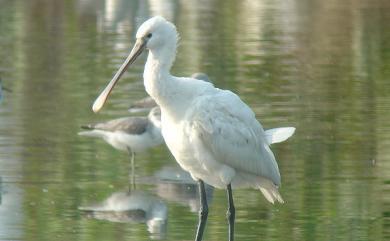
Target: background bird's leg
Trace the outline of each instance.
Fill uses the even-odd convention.
[[[205,189],[204,182],[201,180],[198,181],[199,188],[200,200],[199,219],[199,221],[197,229],[196,238],[195,240],[198,241],[202,240],[202,238],[203,234],[207,219],[208,213],[208,207]]]
[[[129,192],[133,189],[135,189],[135,181],[134,168],[135,170],[134,163],[135,153],[131,150],[132,149],[128,147],[127,149],[128,151],[129,157],[130,155],[130,183]]]
[[[235,213],[235,208],[234,206],[232,192],[231,185],[230,183],[227,187],[228,203],[229,206],[227,212],[227,217],[229,224],[229,241],[233,241],[234,239],[234,231]]]

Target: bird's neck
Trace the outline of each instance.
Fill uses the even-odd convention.
[[[171,64],[165,62],[164,58],[162,58],[151,51],[149,51],[147,61],[145,65],[144,74],[144,83],[146,91],[153,99],[157,100],[162,95],[164,95],[167,90],[167,83],[164,83],[164,80],[170,77],[170,70]]]
[[[144,84],[147,92],[156,102],[161,108],[163,112],[173,118],[178,119],[182,117],[183,113],[191,101],[190,95],[180,79],[171,75],[170,70],[174,59],[175,51],[169,51],[173,55],[157,53],[153,51],[149,51],[148,59],[147,60],[144,71]]]
[[[150,50],[148,56],[144,71],[144,82],[145,88],[148,94],[158,103],[163,102],[173,94],[171,92],[176,88],[171,88],[175,83],[175,78],[170,74],[170,70],[175,58],[176,50],[175,45],[170,47],[164,48],[157,51],[155,50]]]

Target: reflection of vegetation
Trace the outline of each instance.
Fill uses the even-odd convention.
[[[175,2],[176,16],[174,20],[183,36],[174,73],[182,74],[203,71],[208,73],[218,86],[236,91],[252,106],[266,128],[289,124],[297,126],[297,133],[289,144],[274,147],[279,162],[283,180],[282,194],[287,202],[284,206],[269,207],[258,192],[244,190],[237,192],[236,203],[240,210],[237,214],[237,239],[256,240],[260,237],[265,240],[316,240],[383,240],[389,221],[388,207],[389,199],[384,195],[388,190],[390,167],[389,154],[390,58],[389,5],[383,1],[361,2],[318,1],[271,1],[216,1],[196,5],[190,1]],[[26,240],[147,240],[147,231],[138,227],[81,219],[76,207],[90,196],[103,197],[112,191],[109,186],[124,186],[127,181],[127,157],[97,143],[80,140],[76,135],[79,124],[86,120],[102,118],[91,114],[89,107],[99,88],[108,80],[130,46],[138,15],[144,17],[145,5],[132,0],[128,17],[116,17],[108,24],[102,24],[110,1],[101,1],[93,12],[77,8],[82,5],[76,1],[33,1],[0,1],[0,69],[3,78],[13,90],[14,114],[21,120],[19,142],[23,149],[23,170],[25,223],[23,232]],[[171,206],[169,215],[174,219],[168,227],[168,240],[192,239],[196,224],[196,216],[179,206]],[[225,211],[225,192],[216,192],[206,234],[208,240],[222,240],[226,238],[225,217],[216,215]],[[138,176],[146,176],[158,169],[169,156],[165,150],[145,154],[145,162],[140,164]],[[113,99],[116,105],[111,105],[104,117],[110,118],[125,114],[128,86],[125,79]],[[139,60],[127,79],[134,81],[141,76],[143,62]],[[135,95],[144,95],[140,84]]]

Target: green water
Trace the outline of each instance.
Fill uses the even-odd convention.
[[[176,75],[190,75],[194,72],[207,72],[217,87],[233,90],[253,109],[264,127],[294,126],[298,129],[292,139],[272,147],[277,158],[282,176],[281,193],[287,203],[283,205],[270,205],[257,190],[236,190],[234,194],[236,209],[236,240],[321,240],[390,240],[390,2],[382,0],[323,1],[319,0],[178,1],[70,0],[0,0],[0,76],[5,86],[13,90],[5,93],[0,108],[0,240],[137,240],[193,240],[198,217],[192,207],[197,198],[182,192],[194,192],[195,187],[174,188],[172,184],[163,185],[155,180],[156,173],[176,163],[164,145],[136,157],[137,190],[146,192],[160,200],[168,207],[168,222],[165,230],[154,235],[143,222],[117,222],[92,218],[77,208],[102,201],[114,193],[126,190],[129,186],[128,157],[101,141],[79,137],[77,133],[81,124],[111,119],[128,115],[127,108],[131,102],[146,95],[141,82],[145,55],[141,56],[120,82],[102,113],[92,114],[91,104],[122,62],[132,46],[137,27],[150,16],[162,15],[175,23],[181,36],[177,59],[172,71]],[[216,190],[213,195],[204,240],[227,240],[227,223],[225,219],[227,204],[225,190]]]

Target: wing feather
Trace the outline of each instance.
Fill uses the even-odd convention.
[[[191,120],[188,124],[191,134],[200,138],[205,148],[214,156],[215,160],[233,168],[237,171],[252,174],[266,178],[270,180],[279,187],[280,183],[280,176],[277,164],[274,155],[270,149],[263,129],[260,123],[256,120],[255,115],[251,109],[244,103],[240,99],[237,95],[229,91],[219,89],[218,93],[198,98],[189,111],[187,120]]]
[[[131,134],[141,134],[145,132],[148,125],[148,121],[147,118],[143,117],[122,117],[124,118],[120,118],[101,123],[93,124],[86,126],[89,129],[108,131],[112,132],[119,131],[125,132]]]

